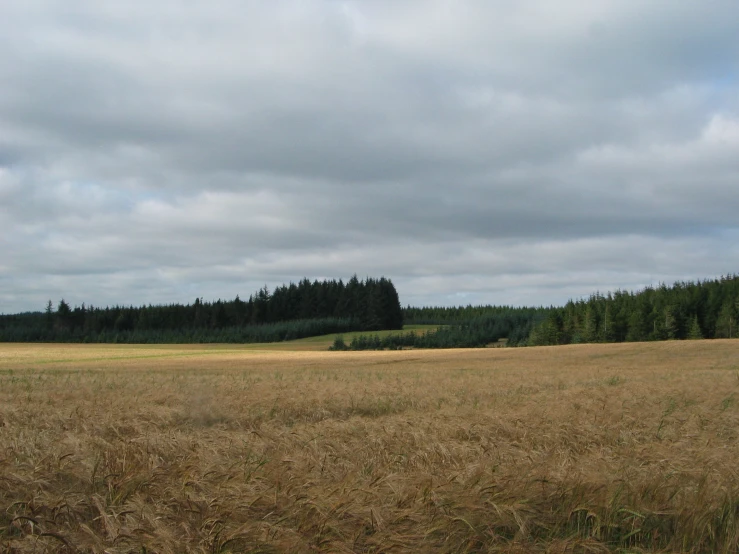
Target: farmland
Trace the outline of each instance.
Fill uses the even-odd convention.
[[[434,351],[324,352],[324,341],[307,340],[275,345],[175,346],[0,344],[0,548],[10,552],[310,552],[610,552],[737,552],[739,542],[739,342],[728,340]]]

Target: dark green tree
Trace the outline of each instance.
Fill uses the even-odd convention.
[[[52,330],[54,323],[54,316],[53,305],[51,300],[49,300],[46,307],[45,312],[45,318],[46,326],[47,330]]]
[[[734,303],[728,299],[723,304],[716,320],[716,330],[715,334],[716,338],[734,338],[736,335],[736,321],[734,311]]]
[[[69,329],[71,326],[71,322],[72,312],[70,307],[68,303],[63,299],[61,299],[57,307],[56,316],[58,326],[63,329]]]
[[[701,328],[699,324],[698,318],[697,314],[692,318],[687,338],[691,340],[699,340],[704,338]]]

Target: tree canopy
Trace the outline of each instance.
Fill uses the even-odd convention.
[[[244,300],[237,296],[234,300],[207,302],[197,297],[192,304],[177,304],[150,306],[116,306],[101,308],[83,305],[72,308],[63,298],[54,312],[52,303],[47,304],[45,312],[0,316],[0,341],[99,342],[269,342],[337,332],[388,329],[402,329],[403,315],[397,292],[392,282],[385,277],[360,279],[355,275],[345,283],[341,280],[310,281],[307,277],[298,282],[280,286],[271,291],[265,286]]]

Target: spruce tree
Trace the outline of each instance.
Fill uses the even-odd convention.
[[[628,329],[626,337],[626,341],[639,342],[647,340],[649,333],[647,325],[647,316],[640,310],[635,310],[630,314],[628,322]]]
[[[727,300],[723,305],[716,321],[716,330],[715,334],[716,338],[733,338],[737,335],[736,325],[736,321],[734,317],[733,303]]]
[[[59,303],[57,309],[56,315],[58,324],[60,328],[67,329],[71,326],[71,309],[68,303],[63,299]]]
[[[687,338],[690,340],[699,340],[704,338],[702,331],[700,327],[697,314],[693,318],[689,329]]]
[[[49,300],[46,307],[45,314],[45,319],[46,327],[49,331],[53,328],[54,314],[53,309],[53,305],[51,300]]]
[[[678,329],[677,322],[675,315],[675,311],[673,306],[667,306],[664,310],[664,334],[668,340],[673,340],[677,338]]]
[[[598,332],[597,315],[593,299],[593,298],[588,302],[585,313],[582,332],[582,337],[584,342],[589,343],[596,342],[598,339]]]

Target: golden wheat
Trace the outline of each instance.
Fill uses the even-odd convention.
[[[681,342],[518,349],[338,353],[270,351],[266,347],[184,346],[0,345],[0,544],[6,552],[476,552],[738,552],[739,540],[739,343],[733,341]]]

